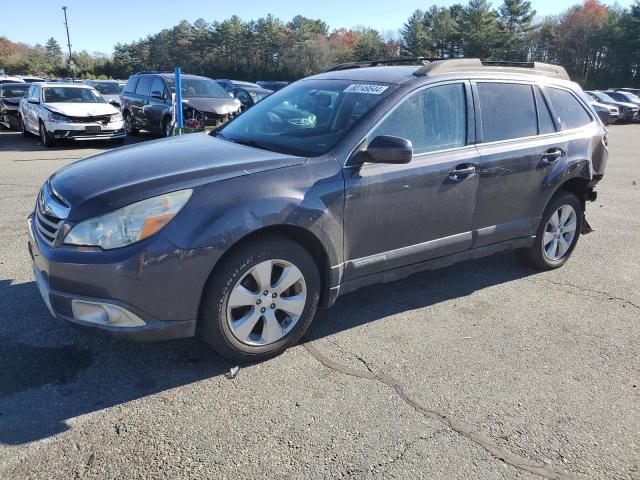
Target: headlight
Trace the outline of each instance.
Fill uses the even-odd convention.
[[[116,122],[123,121],[123,117],[122,117],[121,113],[117,113],[110,116],[110,122]]]
[[[51,113],[49,113],[48,118],[49,121],[54,122],[68,122],[69,118],[67,116],[59,114]]]
[[[147,199],[127,206],[107,214],[83,221],[71,229],[64,239],[64,244],[82,246],[98,246],[104,249],[112,249],[128,245],[144,239],[160,231],[181,209],[189,199],[192,193],[192,189],[187,189]]]

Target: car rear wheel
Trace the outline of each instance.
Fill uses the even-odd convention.
[[[222,355],[235,360],[256,361],[277,355],[296,343],[303,335],[311,323],[318,307],[320,290],[320,279],[318,269],[311,255],[299,244],[285,237],[273,235],[259,241],[246,244],[231,253],[215,271],[204,292],[199,323],[199,332],[202,339]]]
[[[124,114],[125,127],[126,133],[130,135],[134,135],[138,133],[138,129],[135,126],[133,118],[130,112],[126,111]]]
[[[529,265],[539,269],[546,270],[558,268],[566,263],[574,249],[580,236],[583,217],[583,209],[581,203],[575,195],[569,192],[561,192],[554,196],[545,210],[538,228],[535,241],[532,247],[520,251],[522,259]]]
[[[51,147],[55,146],[56,142],[54,138],[47,132],[44,122],[40,121],[39,128],[40,135],[41,139],[41,142],[44,147]]]
[[[19,120],[20,128],[23,137],[31,137],[32,135],[32,133],[27,130],[22,118],[21,114],[19,117]]]

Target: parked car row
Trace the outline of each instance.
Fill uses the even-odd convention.
[[[626,89],[610,89],[605,91],[595,90],[585,92],[590,100],[591,105],[604,123],[609,124],[617,122],[640,122],[640,93],[640,89],[624,88]]]

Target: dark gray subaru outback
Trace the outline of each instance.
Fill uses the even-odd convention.
[[[412,66],[342,65],[324,73],[297,82],[273,94],[214,133],[181,136],[118,149],[73,163],[51,176],[40,191],[34,212],[29,218],[29,248],[38,285],[51,314],[81,328],[133,340],[157,340],[199,335],[224,356],[252,360],[277,354],[298,341],[309,326],[319,306],[328,307],[341,295],[367,285],[515,248],[529,265],[548,270],[564,265],[587,226],[584,217],[585,201],[595,199],[594,185],[602,178],[607,158],[606,130],[580,90],[561,67],[542,64],[488,64],[475,59],[457,59]]]

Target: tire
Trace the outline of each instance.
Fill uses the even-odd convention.
[[[33,134],[27,130],[21,116],[19,116],[19,119],[20,129],[24,138],[33,136]]]
[[[41,121],[39,123],[39,129],[41,140],[42,145],[47,148],[56,146],[56,142],[54,138],[47,132],[45,124]]]
[[[214,271],[204,290],[198,327],[198,333],[205,342],[223,356],[235,360],[252,362],[272,357],[281,353],[299,341],[311,323],[318,307],[320,294],[320,278],[317,266],[309,253],[300,244],[280,235],[270,235],[259,241],[252,241],[233,250]],[[298,277],[302,278],[284,291],[278,288],[278,282],[284,278],[291,281]],[[298,314],[290,314],[278,307],[294,310]],[[271,278],[265,277],[265,271],[271,271]],[[262,272],[263,282],[256,274]]]
[[[138,133],[138,129],[135,126],[134,120],[132,116],[129,111],[125,111],[124,116],[125,126],[125,130],[128,136],[129,135],[135,135]]]
[[[583,211],[582,204],[574,194],[569,192],[558,192],[551,200],[543,213],[540,225],[537,230],[534,244],[527,249],[523,249],[518,252],[523,261],[534,268],[542,270],[551,270],[560,267],[565,264],[571,255],[579,239],[583,221]],[[555,220],[557,227],[553,225],[552,216]],[[562,219],[566,214],[566,220]]]
[[[172,135],[171,117],[165,117],[162,122],[161,127],[161,131],[162,137],[166,138]]]

